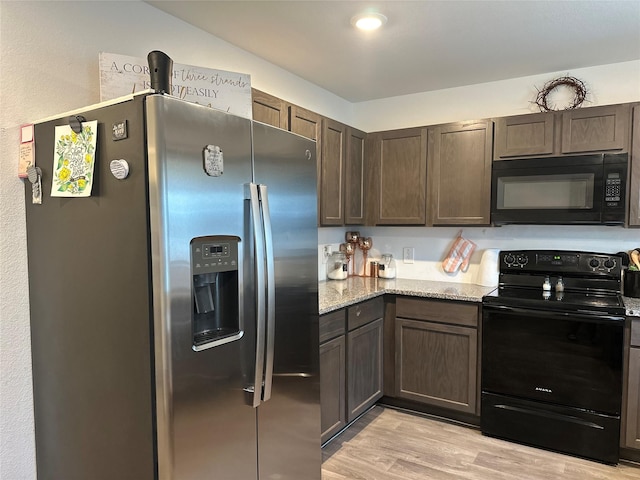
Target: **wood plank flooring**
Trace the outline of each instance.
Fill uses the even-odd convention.
[[[640,480],[640,466],[624,462],[615,467],[484,436],[478,430],[388,408],[376,406],[323,449],[322,480],[458,480]]]

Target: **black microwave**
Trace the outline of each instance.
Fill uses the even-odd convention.
[[[491,222],[496,225],[511,224],[547,224],[624,225],[626,216],[628,167],[628,153],[608,154],[505,160],[493,162],[492,173]]]

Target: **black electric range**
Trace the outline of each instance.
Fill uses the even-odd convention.
[[[481,429],[484,434],[609,463],[618,462],[622,387],[622,374],[625,310],[621,295],[621,257],[602,253],[569,251],[528,250],[524,251],[504,251],[500,253],[499,288],[483,298],[482,325]]]

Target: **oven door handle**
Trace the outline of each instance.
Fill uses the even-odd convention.
[[[552,318],[577,320],[594,323],[600,323],[619,322],[624,324],[625,320],[625,316],[611,315],[601,312],[595,312],[582,310],[578,310],[571,312],[563,311],[543,310],[531,308],[516,307],[501,305],[482,305],[483,312],[494,311],[502,313],[510,313],[531,316],[543,316],[546,318]]]

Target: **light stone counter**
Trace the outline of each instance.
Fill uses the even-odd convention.
[[[640,298],[636,298],[628,297],[623,296],[623,300],[626,311],[626,316],[631,316],[640,317]]]
[[[473,302],[481,302],[483,296],[494,290],[495,287],[485,287],[472,284],[421,280],[399,279],[386,280],[380,278],[350,277],[346,280],[326,281],[319,282],[319,313],[324,314],[380,295],[389,294],[405,295],[438,299],[457,300]],[[627,316],[640,317],[640,298],[622,296]]]
[[[422,280],[369,278],[351,277],[345,280],[332,280],[319,282],[319,313],[324,314],[378,296],[386,294],[404,295],[437,299],[456,300],[475,302],[481,302],[483,296],[492,291],[496,287],[486,287],[470,284]]]

